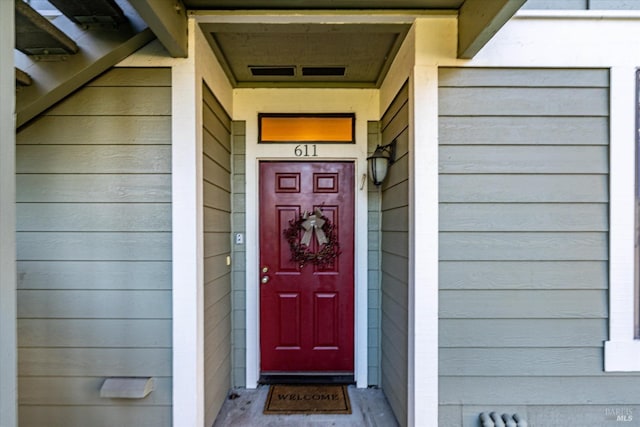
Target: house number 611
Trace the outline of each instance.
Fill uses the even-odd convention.
[[[317,148],[315,144],[310,145],[304,144],[302,145],[297,145],[294,149],[294,155],[297,157],[316,157],[318,156],[317,152]]]

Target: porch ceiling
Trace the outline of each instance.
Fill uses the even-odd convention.
[[[376,87],[380,84],[410,26],[405,24],[202,24],[211,46],[233,84],[239,87],[274,86],[338,86]]]
[[[412,13],[437,13],[450,12],[458,15],[459,31],[458,57],[471,58],[527,0],[183,0],[185,7],[201,15],[215,15],[223,11],[235,10],[239,14],[249,11],[258,18],[252,23],[229,23],[222,19],[215,21],[202,20],[200,24],[213,50],[233,85],[237,87],[263,87],[267,86],[290,87],[379,87],[410,27],[410,23],[299,23],[287,24],[259,21],[260,13],[296,11],[311,16],[329,11],[360,14],[402,10]]]

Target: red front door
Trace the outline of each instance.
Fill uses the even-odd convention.
[[[259,205],[260,247],[260,329],[261,373],[314,372],[331,372],[340,373],[353,372],[354,356],[354,163],[348,162],[260,162],[260,201]],[[309,262],[301,268],[299,262],[293,262],[291,246],[283,233],[299,229],[291,226],[290,221],[299,219],[302,212],[314,213],[317,207],[334,227],[340,253],[333,262],[323,266]],[[311,231],[309,249],[313,256],[321,247],[317,233]],[[304,233],[300,232],[296,244],[302,240]]]

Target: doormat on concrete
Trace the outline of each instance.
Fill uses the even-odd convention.
[[[347,389],[347,385],[324,385],[311,384],[307,385],[271,385],[265,405],[264,412],[266,414],[351,414],[351,408]]]

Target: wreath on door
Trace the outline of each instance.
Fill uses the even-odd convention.
[[[289,245],[291,253],[291,261],[295,262],[301,270],[305,265],[310,264],[323,268],[331,265],[340,253],[337,238],[336,227],[322,212],[319,208],[316,208],[313,213],[305,212],[301,213],[298,217],[289,221],[289,226],[283,233],[283,234]],[[311,241],[314,235],[317,243],[315,252],[311,250]]]

